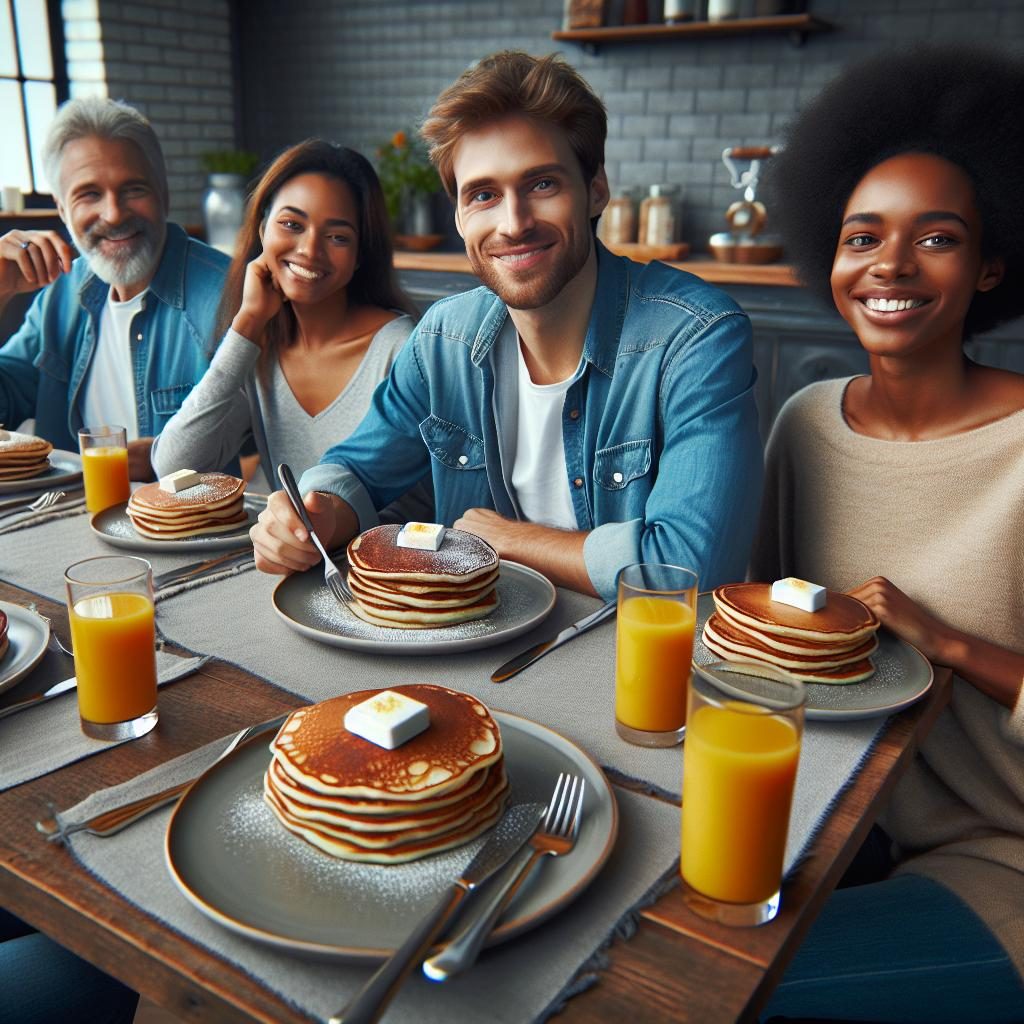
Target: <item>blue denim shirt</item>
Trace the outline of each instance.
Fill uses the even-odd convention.
[[[599,247],[597,288],[584,345],[585,370],[566,394],[562,418],[565,466],[579,530],[590,531],[584,547],[585,565],[595,589],[606,599],[613,598],[619,568],[637,561],[667,562],[695,569],[702,589],[743,579],[761,496],[762,458],[753,393],[752,341],[748,318],[726,295],[694,276],[657,263],[641,265]],[[375,524],[376,512],[427,473],[432,473],[438,521],[450,525],[470,507],[485,507],[515,519],[520,513],[510,485],[511,466],[503,465],[493,392],[499,387],[501,408],[516,408],[515,336],[506,305],[487,288],[437,301],[425,314],[377,391],[361,426],[302,476],[301,489],[332,492],[353,505],[363,530]]]
[[[77,432],[84,425],[81,410],[82,388],[94,353],[109,286],[94,275],[83,257],[76,258],[70,272],[38,292],[20,329],[0,349],[0,421],[10,427],[35,416],[35,432],[61,449],[78,451]],[[224,254],[187,236],[178,225],[168,224],[164,252],[144,300],[143,310],[132,320],[132,348],[139,437],[157,435],[207,368],[215,337],[216,313],[229,260]]]

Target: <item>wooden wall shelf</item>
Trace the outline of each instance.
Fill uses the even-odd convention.
[[[806,13],[714,21],[689,21],[671,25],[647,24],[561,30],[552,33],[552,40],[577,42],[589,48],[612,43],[639,43],[666,40],[766,33],[789,33],[794,43],[802,43],[808,34],[833,30],[833,24]]]

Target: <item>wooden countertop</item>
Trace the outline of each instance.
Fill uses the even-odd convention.
[[[668,265],[690,272],[711,283],[792,286],[800,285],[791,266],[784,264],[730,264],[699,257],[668,263]],[[440,252],[416,252],[396,250],[393,263],[397,269],[441,272],[472,273],[468,258],[462,253]]]

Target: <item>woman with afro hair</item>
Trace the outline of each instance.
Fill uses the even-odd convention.
[[[869,355],[870,375],[811,384],[785,404],[768,441],[764,507],[751,578],[801,577],[858,596],[888,628],[955,674],[950,702],[892,793],[872,837],[885,856],[867,882],[834,892],[776,991],[764,1015],[868,1021],[1024,1021],[1024,408],[1024,375],[975,364],[964,352],[965,339],[1024,313],[1024,62],[1000,51],[934,47],[881,55],[846,71],[797,117],[772,168],[773,216],[805,284],[833,302]]]

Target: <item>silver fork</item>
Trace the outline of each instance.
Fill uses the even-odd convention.
[[[546,856],[563,856],[573,849],[581,827],[585,787],[585,778],[561,773],[552,794],[545,816],[535,833],[494,884],[494,888],[479,905],[471,905],[467,912],[473,919],[436,954],[423,963],[423,973],[433,981],[444,981],[463,971],[475,962],[486,940],[507,906],[532,872],[539,859]]]
[[[49,815],[36,823],[36,828],[52,842],[61,842],[74,833],[84,831],[102,837],[111,836],[155,810],[177,799],[195,783],[196,776],[183,782],[85,819],[62,826],[57,822],[54,807],[50,804]],[[210,765],[211,768],[232,753],[240,745],[259,733],[279,728],[291,712],[287,712],[271,720],[249,726],[239,731],[226,747]]]
[[[292,473],[287,464],[281,463],[278,467],[278,476],[295,510],[323,559],[325,583],[337,601],[345,606],[353,600],[353,595],[345,578],[330,557],[313,527]]]
[[[60,490],[55,490],[42,493],[31,503],[20,508],[10,510],[3,515],[2,520],[14,515],[20,515],[25,513],[40,512],[44,511],[56,504],[59,500],[65,496],[65,492]]]

